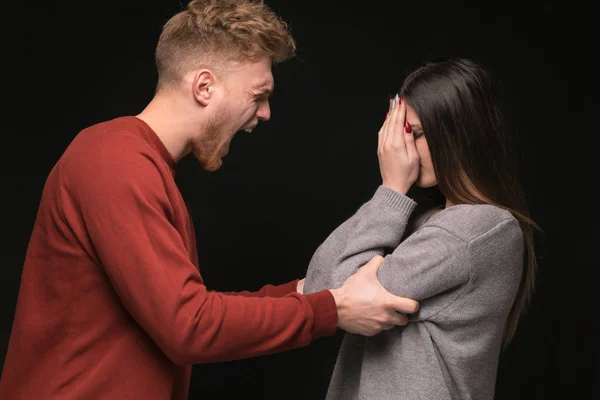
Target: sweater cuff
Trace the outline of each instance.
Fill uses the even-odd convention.
[[[386,187],[381,184],[377,189],[373,197],[375,199],[383,204],[400,211],[408,216],[412,213],[417,204],[414,200],[403,194]]]
[[[337,307],[332,293],[328,290],[323,290],[311,294],[305,295],[313,311],[313,316],[314,322],[312,332],[313,340],[325,336],[331,336],[336,333],[338,316],[337,315]]]
[[[297,286],[299,279],[296,279],[292,281],[284,284],[278,285],[274,285],[269,291],[268,295],[272,297],[283,297],[291,293],[295,293],[297,289]]]

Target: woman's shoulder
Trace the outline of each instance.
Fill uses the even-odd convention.
[[[501,235],[506,234],[516,233],[520,234],[520,227],[518,221],[509,211],[497,206],[485,204],[459,204],[444,209],[434,215],[427,221],[426,226],[434,226],[445,230],[466,241],[470,241],[491,232],[497,233]]]

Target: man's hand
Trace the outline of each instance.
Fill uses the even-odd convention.
[[[297,284],[297,288],[296,291],[301,294],[303,294],[303,291],[305,279],[304,277],[303,279],[299,280]]]
[[[331,290],[337,306],[338,314],[338,327],[348,332],[369,336],[373,336],[384,330],[390,329],[397,325],[406,325],[408,321],[407,315],[418,311],[419,304],[414,300],[393,295],[383,288],[377,277],[377,272],[383,261],[383,257],[375,256],[369,262],[359,269],[357,273],[348,278],[340,288]]]

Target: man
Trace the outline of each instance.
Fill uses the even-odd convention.
[[[294,56],[295,44],[284,23],[260,1],[228,0],[195,0],[166,23],[157,45],[156,56],[159,78],[156,95],[139,115],[122,117],[92,126],[77,134],[47,178],[26,257],[14,323],[0,387],[0,399],[45,398],[76,399],[187,399],[192,364],[218,362],[274,353],[303,346],[320,337],[334,334],[336,328],[368,336],[407,322],[404,314],[416,311],[418,305],[413,300],[395,297],[383,289],[375,276],[383,258],[374,259],[338,289],[302,295],[303,279],[277,286],[267,285],[257,292],[219,293],[206,289],[199,270],[193,224],[173,178],[176,161],[192,153],[208,171],[218,170],[236,131],[250,131],[270,117],[268,98],[274,86],[271,66]]]

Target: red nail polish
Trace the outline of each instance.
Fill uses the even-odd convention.
[[[411,126],[407,120],[405,123],[405,132],[408,134],[412,133],[412,129]]]
[[[401,98],[400,97],[399,104],[401,105],[403,103],[403,99]]]

